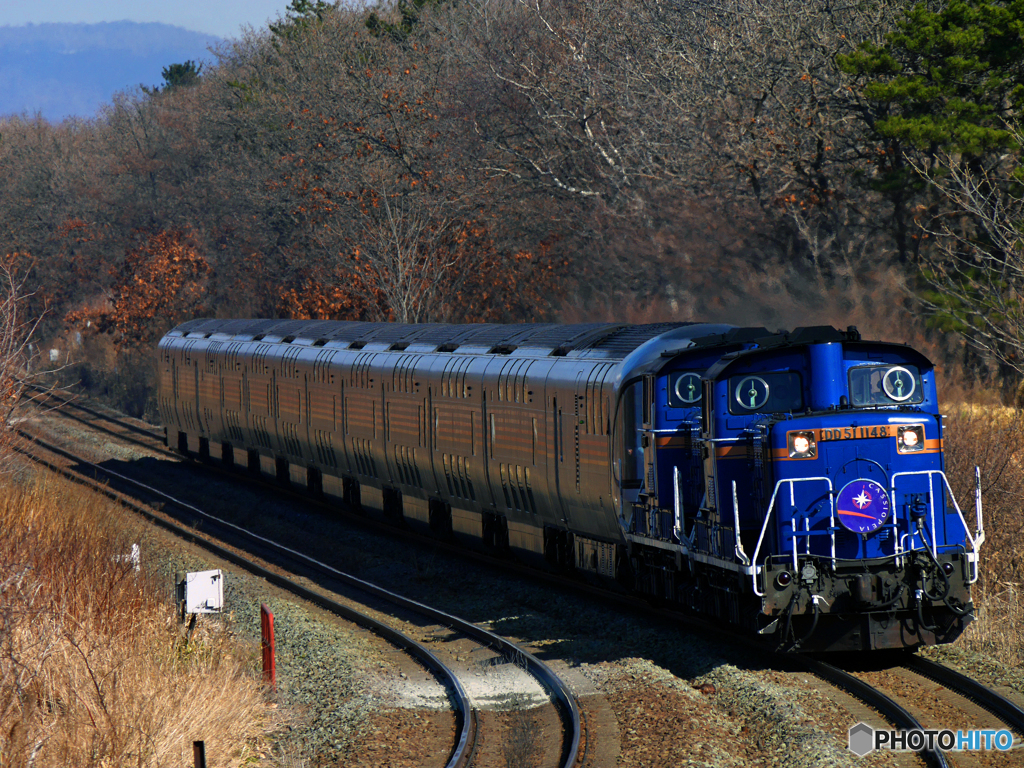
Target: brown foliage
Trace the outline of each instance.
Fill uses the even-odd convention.
[[[568,264],[549,257],[549,244],[542,244],[532,252],[501,253],[484,224],[473,222],[451,229],[440,238],[426,237],[426,242],[390,243],[396,252],[407,246],[406,258],[381,259],[357,247],[333,264],[333,268],[317,270],[298,288],[286,292],[278,311],[287,317],[325,319],[363,319],[412,322],[419,320],[476,322],[498,322],[516,318],[531,318],[544,313],[552,295],[557,295]]]
[[[909,341],[921,331],[906,293],[884,295],[895,273],[887,266],[914,251],[913,189],[878,192],[883,160],[855,114],[861,105],[834,57],[865,39],[882,40],[899,5],[891,1],[838,8],[820,0],[753,4],[745,0],[667,3],[642,0],[547,3],[426,3],[405,34],[373,36],[366,28],[366,9],[337,7],[284,35],[256,31],[226,44],[195,86],[154,94],[122,94],[92,122],[58,126],[15,118],[0,121],[0,249],[33,252],[32,302],[55,307],[47,322],[91,323],[123,346],[138,345],[204,308],[221,316],[297,316],[404,320],[549,319],[559,311],[648,317],[658,305],[676,317],[767,325],[849,324],[838,318],[855,315]],[[402,25],[396,6],[372,9]],[[161,252],[182,251],[177,263]]]
[[[112,332],[123,346],[134,346],[149,343],[176,323],[194,314],[202,301],[206,288],[206,279],[211,270],[192,235],[177,229],[148,235],[142,243],[129,251],[114,273],[114,281],[109,298],[101,308],[75,310],[67,315],[67,322],[80,326],[94,327],[100,333]]]

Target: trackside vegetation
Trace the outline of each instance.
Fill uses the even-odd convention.
[[[1024,563],[1019,556],[1019,542],[1024,531],[1021,507],[1024,502],[1024,415],[1020,410],[1003,408],[995,404],[950,405],[943,409],[949,415],[945,422],[945,446],[948,474],[955,495],[969,521],[974,519],[974,469],[977,464],[981,471],[984,518],[987,539],[982,548],[982,566],[974,596],[978,619],[955,644],[959,647],[982,653],[1014,667],[1024,664]]]
[[[120,511],[81,488],[50,478],[21,483],[8,476],[0,478],[0,669],[0,766],[75,766],[79,767],[192,765],[192,740],[206,740],[209,765],[238,767],[255,757],[267,711],[256,659],[258,650],[237,641],[208,622],[187,639],[176,617],[168,585],[147,571],[145,557],[138,573],[127,554],[133,544]]]

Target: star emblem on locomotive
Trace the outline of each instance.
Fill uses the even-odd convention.
[[[840,490],[836,497],[836,509],[840,523],[848,530],[855,533],[870,533],[878,529],[889,518],[890,504],[888,496],[884,488],[874,481],[862,478],[849,483]]]

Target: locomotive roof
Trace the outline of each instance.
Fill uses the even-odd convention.
[[[622,359],[647,342],[665,334],[678,338],[687,334],[679,329],[691,328],[697,336],[723,328],[683,322],[669,322],[639,325],[619,323],[545,324],[408,324],[376,322],[236,319],[232,320],[196,319],[181,324],[168,332],[167,337],[208,338],[216,336],[221,340],[285,343],[307,346],[361,348],[372,344],[374,349],[398,349],[423,352],[435,351],[483,354],[516,354],[532,356],[561,356],[612,359]]]
[[[846,331],[840,331],[830,326],[798,327],[791,332],[781,331],[768,337],[757,339],[755,344],[749,349],[739,350],[726,354],[705,373],[706,378],[717,379],[735,363],[785,348],[793,348],[822,343],[844,343],[853,347],[883,347],[898,350],[921,365],[931,367],[932,363],[926,356],[909,345],[890,342],[862,340],[861,335],[854,326],[849,326]]]

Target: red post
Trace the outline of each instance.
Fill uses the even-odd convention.
[[[274,626],[274,615],[265,604],[261,604],[261,626],[262,648],[263,678],[276,690],[276,672]]]

